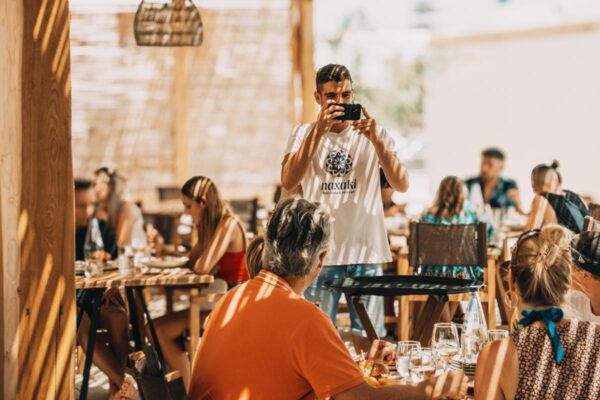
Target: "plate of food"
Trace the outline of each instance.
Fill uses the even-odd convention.
[[[190,258],[183,256],[165,256],[163,257],[147,257],[142,259],[141,262],[145,265],[151,268],[176,268],[185,266],[188,262]]]

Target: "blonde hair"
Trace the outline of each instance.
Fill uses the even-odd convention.
[[[206,205],[203,209],[199,222],[196,226],[198,237],[198,244],[199,254],[203,254],[214,234],[218,225],[223,218],[228,217],[236,218],[225,202],[224,202],[218,189],[212,180],[207,177],[201,176],[194,176],[187,181],[181,188],[181,194],[187,197],[198,203],[202,202],[204,197],[206,201]],[[245,231],[244,234],[244,246],[245,244]]]
[[[556,225],[546,225],[538,233],[519,241],[513,250],[511,265],[513,280],[522,299],[528,304],[535,306],[559,306],[564,302],[565,296],[571,285],[571,267],[572,261],[570,245],[571,233],[563,227]]]
[[[464,184],[462,180],[455,176],[448,176],[443,178],[438,189],[434,206],[436,210],[435,216],[439,218],[450,219],[460,214],[463,208],[464,200]]]
[[[249,276],[251,279],[255,277],[259,273],[262,268],[262,261],[264,246],[264,238],[261,234],[252,239],[248,245],[246,256],[246,264]]]

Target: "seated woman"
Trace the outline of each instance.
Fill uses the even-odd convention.
[[[532,187],[535,194],[531,207],[531,211],[526,225],[525,230],[529,230],[541,227],[548,224],[559,224],[569,229],[576,234],[582,231],[585,216],[590,215],[587,207],[579,195],[573,192],[562,189],[562,177],[558,170],[559,166],[558,162],[554,161],[551,165],[541,164],[537,165],[532,171],[531,175]]]
[[[434,206],[423,215],[422,221],[427,223],[448,225],[455,224],[473,224],[478,222],[477,214],[465,207],[465,187],[463,181],[459,178],[455,176],[447,176],[441,182],[437,192]],[[429,275],[477,280],[483,280],[483,270],[479,267],[440,267],[422,266],[417,273],[423,275]]]
[[[103,167],[94,172],[93,182],[98,204],[97,214],[98,218],[105,220],[115,231],[119,248],[132,245],[132,236],[138,235],[145,241],[145,236],[142,213],[138,206],[131,201],[126,191],[125,183],[126,179],[115,170]]]
[[[110,382],[109,390],[110,398],[127,399],[136,399],[138,393],[132,376],[125,373],[126,364],[129,351],[129,343],[128,333],[129,321],[124,301],[117,288],[110,288],[104,293],[103,302],[100,308],[100,327],[106,330],[106,340],[99,340],[95,341],[93,361],[108,377]],[[95,215],[95,195],[90,181],[76,179],[75,184],[75,238],[76,260],[84,261],[84,245],[90,219]],[[85,349],[87,348],[91,314],[93,305],[88,291],[78,290],[77,295],[77,305],[84,310],[77,334],[77,342]],[[117,248],[114,231],[101,220],[99,226],[106,253],[106,258],[115,258],[117,254]]]
[[[575,236],[571,242],[571,250],[573,258],[572,273],[573,286],[567,296],[564,308],[565,317],[600,324],[600,232],[594,232],[588,231]]]
[[[198,240],[192,248],[188,265],[196,274],[211,274],[215,276],[215,282],[207,290],[214,291],[222,284],[223,292],[248,280],[245,258],[246,250],[246,238],[244,229],[240,221],[229,209],[223,200],[215,184],[207,177],[197,176],[188,180],[181,189],[182,201],[186,213],[190,214],[196,228]],[[187,310],[174,313],[157,319],[155,323],[160,344],[167,363],[172,370],[180,371],[187,388],[189,384],[191,366],[190,361],[180,340],[189,326],[189,314]]]
[[[538,230],[529,231],[521,235],[513,250],[509,273],[509,282],[512,301],[523,316],[517,329],[507,338],[488,343],[479,355],[475,381],[475,399],[600,399],[600,328],[590,322],[566,319],[561,308],[571,284],[571,264],[570,233],[558,225],[550,225]]]

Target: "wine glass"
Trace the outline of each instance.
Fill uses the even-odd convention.
[[[490,341],[501,340],[509,336],[509,332],[507,330],[499,329],[490,329],[492,330],[488,330],[488,340]]]
[[[444,371],[448,370],[451,359],[459,353],[460,348],[458,332],[456,325],[453,323],[435,323],[432,338],[432,348],[436,355],[440,361],[441,367]]]
[[[419,349],[413,348],[410,353],[409,364],[410,378],[416,383],[435,377],[436,373],[436,360],[432,348],[421,348]]]
[[[421,349],[421,344],[417,341],[401,341],[397,343],[396,354],[396,367],[397,371],[401,377],[406,378],[410,378],[409,364],[410,352],[414,349]]]

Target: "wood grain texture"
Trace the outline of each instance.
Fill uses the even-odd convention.
[[[183,272],[178,269],[172,269],[158,274],[137,274],[129,276],[122,275],[117,272],[107,273],[99,277],[87,278],[79,276],[76,279],[76,288],[79,289],[119,287],[154,286],[192,286],[212,283],[215,278],[211,275],[200,275],[192,273],[188,271]]]
[[[74,264],[74,219],[71,141],[71,92],[70,69],[69,17],[68,0],[25,0],[23,25],[22,100],[22,141],[21,242],[21,272],[19,282],[20,318],[18,363],[19,369],[17,397],[25,399],[74,398],[73,353],[75,339]]]
[[[13,399],[17,397],[18,366],[17,360],[18,350],[19,300],[17,290],[18,286],[20,258],[18,228],[20,207],[21,147],[21,78],[23,23],[23,4],[19,1],[1,1],[0,6],[0,170],[0,274],[2,280],[0,287],[1,314],[0,319],[0,347],[3,357],[0,367],[0,397],[4,399]]]

